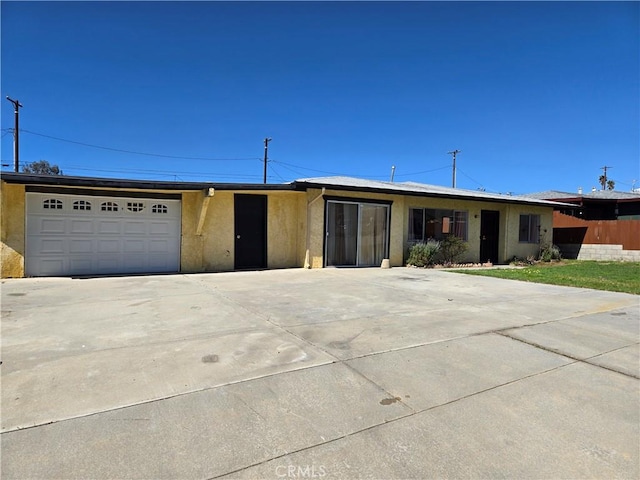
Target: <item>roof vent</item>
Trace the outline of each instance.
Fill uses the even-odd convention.
[[[582,195],[583,191],[582,187],[578,187],[578,194]]]
[[[596,192],[596,187],[592,187],[592,191],[591,189],[592,192]]]

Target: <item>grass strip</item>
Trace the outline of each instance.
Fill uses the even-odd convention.
[[[564,260],[560,262],[540,263],[520,269],[455,270],[459,273],[550,284],[628,293],[640,295],[640,262],[615,262]]]

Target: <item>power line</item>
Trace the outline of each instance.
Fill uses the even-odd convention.
[[[239,174],[204,172],[195,172],[173,171],[160,170],[142,169],[106,169],[90,168],[71,166],[65,166],[65,172],[74,171],[105,172],[106,173],[126,173],[149,174],[172,177],[177,175],[197,177],[210,176],[234,178],[259,178],[259,175]]]
[[[222,158],[198,157],[168,155],[133,151],[91,144],[52,136],[35,132],[23,129],[20,131],[43,137],[74,144],[111,151],[130,154],[175,159],[196,160],[219,161],[249,161],[260,160],[259,157]]]
[[[487,191],[487,190],[481,182],[479,182],[465,173],[462,169],[458,168],[457,171],[459,172],[467,178],[478,185],[482,188],[482,191]],[[498,191],[489,189],[488,191],[491,193],[499,193]]]
[[[274,168],[272,164],[271,169],[271,171],[281,180],[286,183],[288,181],[283,177],[281,176],[277,170],[277,169]]]
[[[322,173],[331,175],[346,176],[358,176],[362,178],[377,178],[381,176],[373,176],[355,175],[351,175],[343,173],[327,171],[309,168],[284,162],[279,161],[271,160],[271,162],[279,164],[285,168],[287,168],[283,166],[288,166],[304,170],[318,173]],[[299,172],[295,172],[293,173],[302,174]]]
[[[279,164],[284,168],[298,175],[303,175],[305,174],[293,169],[297,169],[319,173],[342,176],[350,176],[362,178],[381,179],[386,179],[387,177],[383,175],[369,175],[349,174],[341,172],[337,172],[327,171],[309,168],[289,163],[271,159],[270,162]],[[449,168],[449,164],[438,168],[416,172],[394,175],[397,177],[406,177],[429,173]],[[288,167],[294,167],[292,168],[286,168]]]
[[[398,177],[403,177],[419,175],[427,173],[431,173],[437,171],[446,169],[450,168],[450,165],[445,165],[447,166],[439,167],[434,169],[422,171],[403,174],[396,174],[393,176]]]

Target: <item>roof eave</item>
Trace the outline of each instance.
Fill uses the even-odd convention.
[[[134,189],[139,190],[165,190],[188,191],[197,191],[209,188],[214,188],[218,190],[269,190],[290,191],[298,189],[293,183],[283,184],[256,184],[234,183],[202,182],[176,182],[141,180],[116,179],[92,177],[77,177],[61,175],[41,175],[6,172],[2,172],[0,176],[1,180],[11,184],[38,185],[50,185],[64,187],[80,187]]]
[[[501,203],[514,204],[528,204],[540,206],[554,207],[558,206],[569,207],[575,207],[575,205],[545,200],[512,197],[508,198],[493,198],[475,197],[467,195],[457,195],[445,192],[422,192],[407,190],[401,190],[373,187],[346,185],[331,184],[319,182],[315,182],[295,181],[294,183],[309,188],[322,188],[349,191],[374,193],[394,195],[404,195],[420,197],[439,198],[446,198],[471,201],[480,201]]]

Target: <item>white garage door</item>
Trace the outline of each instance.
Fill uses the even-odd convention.
[[[101,274],[170,272],[179,271],[180,261],[181,200],[87,196],[27,192],[26,197],[26,276],[55,276]]]

